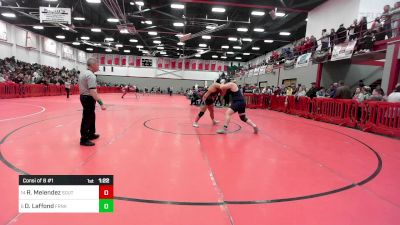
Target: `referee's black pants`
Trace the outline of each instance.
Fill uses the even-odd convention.
[[[95,105],[96,103],[93,97],[88,95],[80,95],[80,100],[83,107],[83,113],[80,131],[81,135],[81,142],[87,141],[89,138],[95,134]]]

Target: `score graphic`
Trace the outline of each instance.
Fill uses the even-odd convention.
[[[62,212],[71,213],[111,213],[114,211],[113,188],[113,175],[19,175],[19,213],[58,213]]]

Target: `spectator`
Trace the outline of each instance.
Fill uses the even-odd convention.
[[[364,15],[364,17],[362,17],[360,21],[358,26],[359,28],[357,35],[357,36],[361,36],[360,37],[368,30],[367,27],[367,19]]]
[[[358,84],[360,89],[365,86],[363,80],[359,80],[359,84]]]
[[[319,87],[321,88],[317,91],[316,96],[317,94],[317,98],[322,98],[326,97],[326,91],[324,87]]]
[[[359,86],[357,89],[356,87],[355,95],[354,93],[353,100],[355,100],[359,102],[363,102],[365,98],[364,99],[364,95],[361,91],[361,89]]]
[[[378,16],[374,21],[371,27],[371,31],[375,38],[375,41],[380,41],[385,39],[385,33],[383,31],[382,25]]]
[[[321,44],[322,43],[321,49],[322,51],[326,51],[328,49],[329,45],[329,34],[328,34],[326,29],[323,29],[322,32]]]
[[[349,32],[348,35],[349,33],[349,40],[351,41],[356,39],[357,37],[357,33],[359,29],[358,30],[357,20],[356,18],[353,22],[353,24],[348,28]]]
[[[384,92],[382,88],[378,87],[374,89],[371,96],[370,96],[368,100],[373,101],[383,101],[384,99]]]
[[[391,23],[392,31],[392,37],[397,37],[399,35],[400,13],[400,2],[396,2],[394,5],[394,7],[390,13],[392,24]]]
[[[351,91],[349,87],[345,85],[343,80],[339,81],[339,86],[336,91],[334,97],[336,99],[352,99],[352,95]]]
[[[292,96],[293,94],[293,90],[291,86],[288,86],[286,89],[286,96]]]
[[[330,42],[331,51],[333,51],[333,48],[336,41],[336,33],[334,29],[331,29],[330,36],[329,34]]]
[[[306,93],[305,88],[306,90],[305,86],[303,86],[299,87],[299,88],[295,95],[297,99],[298,98],[304,96],[306,96]]]
[[[338,85],[338,83],[333,83],[328,91],[330,99],[331,98],[333,98],[335,96]]]
[[[312,84],[312,87],[307,91],[306,96],[311,98],[311,99],[315,97],[317,97],[317,93],[316,95],[318,88],[317,90],[316,83],[314,82],[310,83]]]
[[[395,90],[389,95],[387,101],[390,102],[400,102],[400,84],[399,82],[396,86]]]
[[[389,5],[385,5],[384,8],[384,12],[382,14],[381,19],[383,22],[384,23],[383,27],[384,33],[388,36],[389,40],[392,36],[391,23],[391,16],[390,11],[391,9]]]
[[[342,23],[336,32],[337,38],[337,42],[335,43],[339,44],[345,42],[347,37],[347,31],[343,24]]]

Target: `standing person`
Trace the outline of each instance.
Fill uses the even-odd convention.
[[[203,115],[208,110],[210,114],[210,118],[212,119],[213,125],[215,125],[220,121],[215,120],[214,117],[214,103],[220,92],[220,83],[219,78],[215,83],[210,86],[207,91],[203,96],[202,98],[204,105],[202,104],[200,108],[200,111],[195,120],[193,123],[193,127],[199,127],[198,122]]]
[[[321,50],[324,51],[326,51],[328,49],[329,45],[329,34],[328,34],[326,29],[323,29],[322,32],[321,42],[322,44]]]
[[[392,24],[391,25],[392,31],[392,35],[393,37],[397,37],[399,34],[400,16],[400,2],[396,2],[394,5],[394,7],[390,12]]]
[[[400,83],[398,83],[395,88],[395,89],[388,97],[387,101],[390,102],[400,102]]]
[[[391,11],[390,5],[385,5],[384,8],[384,12],[382,14],[381,19],[384,23],[383,27],[384,33],[388,38],[389,40],[392,36],[391,24],[391,20],[390,9]]]
[[[251,120],[246,117],[245,108],[246,108],[246,104],[245,100],[238,87],[235,83],[231,82],[228,81],[227,83],[220,86],[223,96],[227,91],[231,91],[232,101],[230,107],[231,108],[228,108],[225,114],[225,122],[223,128],[217,131],[218,134],[226,134],[232,115],[237,112],[238,113],[241,120],[246,123],[252,127],[255,134],[257,134],[259,129],[258,128]]]
[[[348,28],[349,32],[348,31],[349,36],[349,40],[351,41],[356,39],[357,37],[357,20],[356,18],[353,22],[353,24]]]
[[[70,92],[71,82],[68,78],[64,84],[67,96],[67,100],[69,98]]]
[[[334,45],[336,42],[336,34],[335,29],[331,29],[331,31],[329,36],[330,40],[330,43],[331,51],[333,51]]]
[[[130,88],[130,84],[128,85],[126,85],[122,87],[123,96],[122,94],[121,98],[125,98],[123,97],[128,93]]]
[[[352,93],[349,87],[345,85],[344,81],[342,80],[340,81],[339,82],[339,86],[336,90],[334,97],[336,99],[352,99]]]
[[[95,144],[90,140],[98,139],[100,135],[95,133],[95,106],[97,101],[101,107],[102,111],[106,109],[104,104],[97,94],[97,87],[96,76],[93,74],[99,70],[99,65],[96,58],[89,58],[87,61],[87,70],[80,74],[78,80],[80,92],[80,100],[83,107],[83,114],[80,131],[81,135],[80,141],[80,145],[85,146],[94,146]]]
[[[317,93],[318,89],[316,86],[316,82],[313,82],[311,83],[312,87],[306,92],[306,96],[312,99],[312,98],[317,97]]]

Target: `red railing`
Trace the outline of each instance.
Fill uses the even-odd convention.
[[[397,137],[400,137],[400,103],[394,103],[367,101],[361,104],[354,100],[348,99],[317,98],[311,99],[307,97],[283,96],[279,96],[259,94],[245,94],[247,103],[248,103],[255,108],[269,109],[316,120],[354,128],[359,128],[366,131]]]
[[[12,98],[35,97],[45,96],[49,96],[66,95],[65,87],[62,85],[47,85],[35,84],[19,85],[21,84],[0,83],[0,99]],[[99,86],[97,89],[99,93],[117,93],[121,91],[119,87],[105,87]],[[70,95],[79,94],[79,87],[76,85],[71,85]]]

